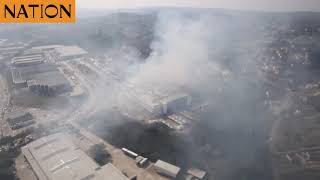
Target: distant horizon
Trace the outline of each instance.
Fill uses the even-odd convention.
[[[115,10],[133,10],[142,9],[165,8],[184,8],[207,9],[211,9],[234,10],[244,11],[267,12],[320,12],[320,0],[255,0],[177,0],[173,1],[167,0],[110,0],[106,1],[96,0],[77,0],[77,5],[79,9],[90,9]]]
[[[269,10],[249,9],[242,9],[222,8],[199,7],[183,6],[149,6],[147,7],[143,7],[123,8],[116,8],[90,7],[78,7],[78,10],[98,10],[117,11],[126,11],[124,10],[132,11],[139,10],[158,9],[196,9],[215,10],[231,11],[248,12],[252,12],[271,13],[316,13],[320,13],[320,10]]]

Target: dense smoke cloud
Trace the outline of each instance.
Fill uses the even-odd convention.
[[[218,20],[214,28],[208,26],[214,19],[206,16],[202,17],[189,18],[177,13],[165,13],[159,15],[158,22],[156,26],[155,39],[151,45],[152,53],[149,58],[146,59],[146,62],[140,65],[137,74],[133,76],[131,80],[137,84],[142,86],[146,84],[152,85],[155,88],[184,87],[192,89],[205,85],[209,82],[213,82],[215,78],[220,77],[222,71],[219,64],[211,60],[209,56],[215,49],[210,49],[210,41],[214,38],[219,37],[219,25]]]
[[[239,20],[228,16],[218,16],[210,14],[177,13],[168,11],[159,13],[157,22],[155,26],[155,36],[154,40],[151,44],[152,53],[143,63],[138,65],[137,72],[129,77],[129,81],[134,82],[139,87],[151,87],[155,89],[179,89],[190,90],[192,93],[201,94],[202,99],[211,99],[217,93],[221,92],[225,86],[230,85],[232,89],[232,94],[237,95],[242,92],[246,93],[247,89],[247,84],[244,79],[241,79],[237,76],[242,73],[248,74],[253,81],[257,81],[257,58],[263,46],[259,44],[246,45],[246,43],[262,37],[262,33],[252,31],[250,26],[254,26],[253,20],[249,18]],[[244,94],[242,98],[248,95],[248,99],[252,96],[248,94]],[[234,97],[234,102],[239,97]]]
[[[142,95],[147,94],[151,91],[160,92],[170,90],[189,93],[197,103],[209,104],[204,110],[196,114],[194,123],[187,134],[182,136],[176,136],[172,133],[165,134],[165,138],[153,144],[154,138],[164,134],[158,134],[134,121],[124,121],[121,116],[117,118],[106,114],[106,120],[92,128],[119,147],[125,146],[139,153],[144,153],[154,159],[163,159],[180,166],[198,166],[209,172],[215,167],[214,159],[208,160],[206,155],[212,155],[212,152],[220,152],[225,159],[226,163],[225,167],[216,170],[215,174],[219,179],[230,180],[237,179],[239,175],[248,179],[258,179],[269,180],[271,176],[268,155],[268,149],[269,129],[274,119],[280,116],[292,105],[293,101],[286,90],[281,91],[269,85],[268,75],[277,75],[282,72],[278,67],[268,51],[268,44],[277,42],[271,34],[277,33],[264,28],[269,23],[262,18],[252,17],[246,14],[231,15],[208,13],[186,13],[160,12],[154,30],[154,40],[150,45],[152,52],[148,58],[140,60],[138,54],[130,48],[112,50],[107,53],[115,65],[119,67],[117,71],[126,72],[126,76],[117,84],[111,88],[102,88],[97,91],[97,106],[107,107],[119,105],[119,109],[123,110],[133,118],[145,120],[134,116],[134,110],[138,105],[129,101],[125,96],[138,89],[142,90]],[[131,133],[123,134],[128,127]],[[280,99],[280,103],[274,102],[276,98]],[[223,172],[226,167],[229,172]],[[112,98],[105,98],[106,94]],[[118,91],[119,86],[123,91]],[[155,156],[154,153],[161,153]],[[209,165],[206,168],[203,164]],[[139,96],[141,91],[137,91]],[[248,171],[243,171],[244,167]]]

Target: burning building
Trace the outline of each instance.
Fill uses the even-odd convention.
[[[159,94],[155,93],[139,93],[132,95],[133,100],[147,111],[153,115],[157,116],[166,115],[185,110],[186,109],[191,106],[191,98],[188,94],[184,93],[180,93],[168,94],[163,93]]]

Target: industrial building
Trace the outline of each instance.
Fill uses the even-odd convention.
[[[160,174],[163,175],[167,176],[171,178],[176,178],[178,175],[181,169],[178,167],[168,163],[161,160],[158,160],[154,165],[155,170]]]
[[[71,90],[71,86],[69,82],[62,74],[58,69],[56,65],[48,63],[42,63],[40,64],[35,64],[28,66],[12,67],[11,71],[13,83],[16,87],[23,88],[28,87],[31,91],[40,95],[48,95],[48,96],[60,94]]]
[[[23,67],[13,67],[11,68],[11,72],[13,84],[17,87],[27,87],[27,82],[30,78],[28,77],[32,75],[32,74],[45,72],[48,71],[52,71],[56,68],[53,67],[55,66],[49,65],[40,64],[40,65],[31,66]]]
[[[122,84],[122,89],[123,95],[134,103],[138,105],[137,107],[143,108],[147,114],[154,116],[158,116],[169,115],[186,110],[191,107],[192,99],[190,95],[184,92],[183,88],[173,87],[158,87],[151,84],[138,84],[134,81],[125,81],[123,85]]]
[[[25,121],[33,119],[33,117],[30,113],[22,111],[13,111],[15,112],[6,113],[5,117],[6,119],[6,121],[10,122]]]
[[[202,170],[194,168],[192,168],[187,171],[187,176],[186,180],[201,180],[206,178],[206,172]]]
[[[171,95],[166,97],[162,100],[163,108],[165,114],[170,113],[172,113],[187,109],[191,104],[191,97],[187,94],[183,93],[179,93],[177,94]]]
[[[41,51],[42,50],[32,49],[28,49],[24,51],[22,55],[45,55],[45,52]]]
[[[43,52],[50,52],[55,56],[56,60],[69,60],[74,59],[81,58],[87,55],[88,53],[88,52],[81,48],[77,46],[73,45],[74,46],[55,45],[46,45],[48,46],[43,46],[33,47],[32,50],[39,50]]]
[[[50,63],[46,63],[46,56],[44,52],[39,49],[30,49],[25,51],[19,56],[13,57],[11,61],[12,66],[11,68],[12,80],[15,87],[20,88],[29,88],[33,92],[40,95],[49,96],[57,95],[71,90],[71,86],[68,80],[64,77],[55,64]]]
[[[62,45],[48,45],[44,46],[39,46],[33,47],[30,49],[34,50],[47,51],[49,51],[54,50],[59,47],[64,46]]]
[[[11,64],[14,66],[26,66],[40,64],[44,62],[44,58],[43,54],[29,54],[27,55],[19,56],[12,58]]]
[[[176,94],[169,95],[161,94],[163,95],[148,94],[144,94],[134,95],[134,98],[138,103],[140,105],[146,110],[152,114],[157,116],[161,115],[165,115],[184,110],[188,108],[191,104],[191,98],[188,94],[182,93],[178,93]]]
[[[12,52],[13,53],[21,51],[25,49],[25,46],[10,46],[8,47],[0,47],[0,53],[2,54],[3,53],[7,53]]]
[[[116,167],[109,163],[101,167],[95,162],[84,152],[72,142],[71,138],[67,134],[61,133],[50,135],[39,139],[30,143],[22,148],[22,152],[27,160],[30,164],[38,179],[41,180],[129,180],[126,176],[121,173]]]
[[[11,57],[21,52],[22,52],[26,49],[27,45],[23,43],[19,42],[18,43],[10,42],[7,40],[1,40],[0,43],[0,55],[3,56],[7,57]]]
[[[31,76],[32,80],[27,81],[27,85],[30,90],[35,93],[42,95],[50,96],[59,94],[70,91],[71,89],[71,85],[70,85],[68,80],[58,71],[52,71],[54,72],[49,72],[41,73]]]
[[[77,46],[63,46],[55,48],[56,53],[60,60],[69,60],[83,57],[88,54],[88,52]]]
[[[6,121],[7,121],[11,129],[14,130],[29,126],[30,125],[35,124],[35,120],[34,122],[33,117],[30,113],[22,111],[13,111],[15,112],[6,113],[5,118],[6,116]]]

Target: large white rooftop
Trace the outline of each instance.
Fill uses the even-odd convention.
[[[161,160],[158,160],[154,165],[156,169],[161,171],[162,173],[166,173],[166,174],[171,176],[176,177],[180,171],[180,168],[171,164],[168,163]]]
[[[83,49],[77,46],[60,46],[62,47],[58,47],[54,49],[58,52],[59,56],[64,57],[75,56],[84,55],[88,54],[86,53],[88,52]]]
[[[41,51],[50,50],[55,50],[61,58],[62,57],[79,56],[85,55],[89,53],[83,49],[79,47],[74,45],[74,46],[55,45],[45,45],[47,46],[42,46],[32,47],[32,50],[43,50]]]
[[[23,153],[31,165],[36,174],[40,180],[82,180],[86,179],[95,180],[107,180],[111,179],[124,180],[128,180],[120,171],[111,164],[108,164],[102,167],[98,165],[88,156],[80,149],[76,146],[73,143],[69,136],[63,133],[57,133],[37,140],[29,144],[22,148]]]
[[[63,46],[61,45],[46,45],[44,46],[40,46],[32,47],[33,50],[44,50],[53,49]]]

